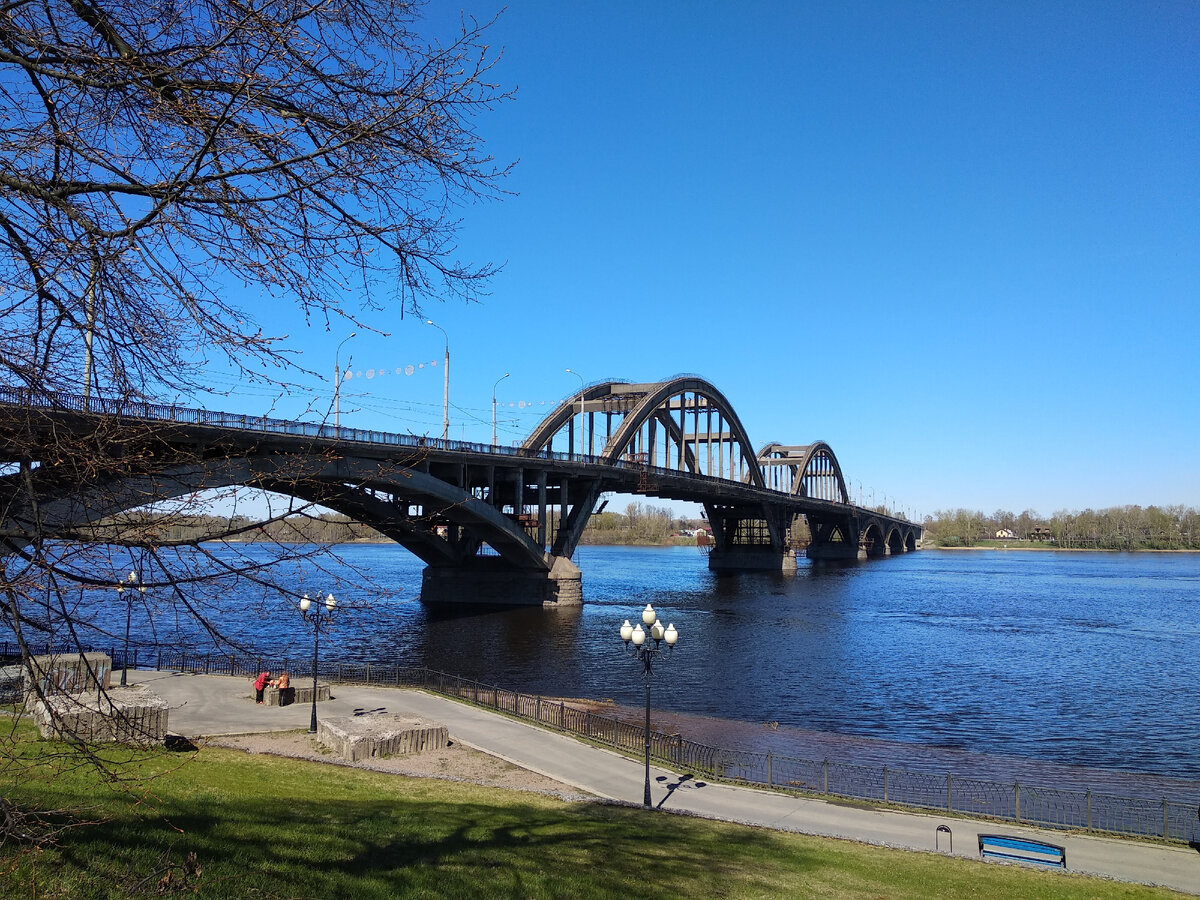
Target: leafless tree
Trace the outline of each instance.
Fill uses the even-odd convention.
[[[204,0],[188,3],[141,0],[1,0],[0,15],[0,361],[7,383],[123,396],[151,393],[164,384],[190,386],[207,361],[197,346],[239,365],[286,362],[286,348],[222,293],[235,284],[260,291],[270,303],[294,303],[318,321],[388,304],[413,313],[432,296],[474,296],[493,269],[454,260],[457,205],[498,194],[507,169],[484,153],[474,127],[476,116],[508,95],[490,80],[497,57],[485,43],[487,25],[467,20],[453,41],[443,44],[422,36],[416,3],[406,0]]]
[[[205,366],[220,361],[251,377],[286,383],[298,369],[283,336],[267,334],[229,295],[234,289],[258,303],[291,304],[318,327],[342,319],[370,328],[379,310],[416,314],[432,298],[476,299],[495,268],[458,261],[455,240],[462,206],[503,195],[508,166],[487,155],[475,127],[480,115],[510,96],[492,77],[499,55],[487,43],[489,23],[464,18],[449,41],[431,37],[419,3],[408,0],[0,0],[0,389],[11,403],[0,435],[1,625],[24,639],[55,620],[70,626],[72,604],[111,586],[94,552],[156,543],[144,520],[105,537],[45,532],[37,505],[48,486],[93,486],[142,466],[159,437],[92,414],[87,428],[46,433],[23,428],[45,397],[61,392],[78,395],[93,413],[107,408],[98,401],[150,399],[203,388]],[[173,564],[161,542],[153,552],[159,585],[200,621],[210,625],[190,588],[209,570],[186,553]],[[229,576],[258,581],[259,573],[248,567]],[[30,406],[14,413],[12,399],[25,397]],[[153,526],[170,524],[158,507]]]

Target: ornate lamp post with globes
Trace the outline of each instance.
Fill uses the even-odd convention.
[[[126,600],[126,618],[123,651],[123,666],[120,681],[120,686],[127,686],[127,677],[129,661],[129,644],[131,621],[131,613],[134,589],[143,596],[147,590],[144,584],[140,584],[137,572],[131,571],[126,579],[117,583],[116,588],[118,595]],[[127,588],[131,592],[126,598],[124,595]]]
[[[654,658],[660,651],[660,643],[666,643],[668,652],[672,652],[679,635],[672,622],[664,629],[652,605],[648,604],[641,614],[641,622],[633,627],[627,618],[620,629],[620,635],[629,653],[631,643],[636,659],[642,663],[646,697],[645,720],[645,773],[643,805],[648,809],[652,806],[650,787],[650,689]],[[654,647],[648,646],[647,637],[654,641]],[[648,631],[643,629],[643,623]]]
[[[300,610],[305,621],[312,625],[314,632],[314,649],[312,669],[313,674],[312,707],[309,733],[313,734],[317,733],[317,689],[319,646],[319,637],[322,627],[328,627],[332,621],[337,602],[332,593],[327,594],[323,602],[326,612],[321,613],[321,600],[314,609],[306,592],[299,603]]]

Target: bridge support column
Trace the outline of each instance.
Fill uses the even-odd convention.
[[[422,574],[421,602],[515,606],[577,606],[582,604],[581,570],[565,557],[553,557],[550,571],[514,568],[499,558],[478,558],[463,566],[427,566]]]
[[[820,544],[813,543],[808,546],[806,553],[808,559],[814,561],[855,561],[867,559],[868,555],[865,549],[861,548],[856,544],[840,542],[831,542]]]
[[[811,540],[806,552],[808,559],[819,562],[828,561],[855,561],[868,558],[867,551],[860,540],[860,532],[856,522],[852,519],[838,520],[819,520],[809,515],[809,525]]]
[[[797,568],[796,558],[792,550],[779,551],[769,547],[735,547],[725,550],[714,548],[708,555],[708,566],[710,570],[719,573],[729,573],[741,571],[772,571],[795,572]]]
[[[708,566],[711,571],[722,573],[742,571],[772,571],[795,572],[796,566],[795,554],[788,546],[786,538],[791,517],[783,510],[742,507],[720,507],[710,504],[705,508],[713,531],[714,545],[708,556]]]

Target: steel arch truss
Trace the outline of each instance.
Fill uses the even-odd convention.
[[[600,462],[642,465],[741,481],[764,487],[761,471],[745,428],[723,394],[708,382],[697,377],[687,376],[650,384],[611,382],[591,386],[561,403],[531,434],[522,447],[532,452],[563,450],[573,454],[579,450]]]
[[[818,441],[809,445],[799,446],[786,446],[776,443],[767,444],[758,454],[757,463],[762,470],[766,487],[800,497],[849,504],[850,500],[841,468],[831,447],[824,442]]]

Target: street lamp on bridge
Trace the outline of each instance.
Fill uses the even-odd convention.
[[[443,368],[444,382],[443,415],[443,447],[448,437],[448,428],[449,424],[448,413],[448,383],[450,356],[449,352],[448,335],[444,329],[428,318],[426,324],[436,328],[443,333],[445,343],[444,370]]]
[[[328,628],[332,621],[337,602],[332,593],[327,594],[323,602],[326,612],[321,613],[321,601],[318,600],[318,605],[312,609],[312,602],[306,592],[298,604],[304,620],[313,626],[314,634],[314,650],[312,668],[313,677],[312,700],[312,706],[309,733],[313,734],[317,733],[317,697],[319,646],[319,638],[322,627]]]
[[[334,412],[334,420],[335,428],[339,426],[339,411],[340,385],[343,379],[343,374],[340,368],[340,351],[345,343],[356,336],[356,332],[352,332],[338,344],[335,353],[335,372],[333,404]]]
[[[634,626],[626,619],[619,632],[627,653],[632,649],[635,657],[642,665],[642,673],[645,683],[645,694],[646,698],[644,744],[645,753],[644,808],[652,807],[650,788],[650,710],[651,678],[653,671],[653,660],[660,651],[660,643],[666,643],[668,652],[672,652],[679,635],[672,622],[664,629],[654,609],[648,603],[641,614],[641,622]],[[647,638],[654,641],[653,649],[647,644]]]
[[[580,414],[581,420],[580,437],[582,453],[586,455],[588,451],[586,428],[587,421],[585,411],[585,401],[584,397],[586,389],[583,377],[577,372],[570,368],[566,368],[565,372],[573,375],[579,379],[581,384],[580,397]]]
[[[497,439],[497,427],[496,409],[497,405],[496,392],[498,386],[501,381],[510,377],[510,373],[505,373],[501,378],[497,379],[493,387],[492,398],[492,445],[496,447]]]

